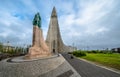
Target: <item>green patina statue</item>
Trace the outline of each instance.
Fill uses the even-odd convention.
[[[33,21],[33,25],[35,26],[39,26],[37,27],[41,28],[41,18],[39,14],[38,12],[37,15],[36,13]]]

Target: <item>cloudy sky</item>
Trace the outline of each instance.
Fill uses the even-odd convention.
[[[61,34],[63,40],[66,45],[72,45],[74,44],[77,48],[82,49],[88,49],[86,48],[93,49],[100,49],[107,48],[120,47],[120,0],[0,0],[0,41],[2,42],[11,41],[9,42],[13,45],[18,45],[31,44],[32,36],[32,21],[34,17],[34,15],[38,12],[40,13],[42,20],[42,28],[44,33],[44,37],[46,38],[50,17],[53,7],[55,6],[57,11],[59,23]]]

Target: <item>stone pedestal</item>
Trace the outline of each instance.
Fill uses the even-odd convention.
[[[51,52],[50,54],[49,49],[46,44],[43,37],[42,29],[41,29],[37,26],[33,26],[33,38],[32,47],[29,48],[29,51],[25,58],[28,59],[37,58],[42,57],[46,57],[47,55],[47,57],[51,55]]]

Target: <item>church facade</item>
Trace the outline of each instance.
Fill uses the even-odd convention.
[[[47,33],[46,42],[49,48],[50,52],[57,53],[66,52],[70,52],[74,50],[74,48],[69,46],[67,46],[63,43],[60,32],[59,25],[58,21],[57,14],[55,7],[54,7],[52,11],[51,18],[50,19],[49,28]]]

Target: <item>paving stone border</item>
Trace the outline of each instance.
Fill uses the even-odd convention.
[[[30,59],[24,59],[25,56],[23,56],[12,58],[8,58],[6,61],[8,62],[15,63],[28,62],[40,60],[51,59],[52,58],[61,57],[59,56],[60,54],[56,55],[55,55],[43,58]]]

